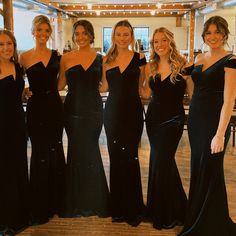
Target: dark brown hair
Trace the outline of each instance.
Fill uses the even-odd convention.
[[[95,35],[93,26],[89,21],[85,20],[78,20],[78,21],[74,23],[72,31],[72,41],[74,42],[75,31],[78,26],[80,26],[84,27],[85,30],[89,35],[91,39],[90,42],[91,44],[94,43]]]
[[[202,34],[203,41],[205,42],[204,39],[206,32],[207,32],[210,25],[214,25],[216,26],[218,31],[223,35],[224,43],[225,44],[227,42],[229,33],[230,33],[228,28],[228,24],[226,20],[223,17],[219,16],[211,16],[204,24],[204,26]]]
[[[14,50],[13,55],[11,59],[12,62],[17,63],[18,61],[17,45],[16,39],[12,32],[8,30],[4,29],[0,30],[0,35],[6,34],[5,35],[9,36],[9,37],[12,41],[14,46]]]

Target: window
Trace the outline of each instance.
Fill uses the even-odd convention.
[[[16,7],[13,7],[14,21],[14,32],[17,42],[17,47],[19,51],[24,51],[34,47],[34,40],[31,31],[31,27],[33,18],[37,15],[37,13],[32,11],[27,11],[27,15],[25,9],[20,9]]]
[[[0,14],[0,29],[3,29],[4,27],[4,23],[3,16],[4,15]],[[3,7],[3,5],[1,2],[0,4],[0,8],[2,11]]]
[[[14,21],[14,34],[16,38],[17,42],[17,47],[19,51],[24,51],[34,47],[35,45],[34,39],[32,35],[31,29],[32,25],[32,21],[34,17],[40,14],[40,13],[36,11],[30,11],[26,9],[22,9],[17,7],[13,7]],[[48,41],[49,45],[48,45],[51,49],[51,40]],[[45,14],[44,14],[44,15],[48,16]]]
[[[4,16],[0,15],[0,28],[3,29],[4,28],[4,24],[3,17]]]
[[[149,49],[149,27],[134,27],[134,33],[136,42],[137,41],[139,41],[140,47],[141,50],[148,51]],[[111,44],[112,27],[104,27],[103,30],[103,52],[106,53]]]
[[[141,52],[143,50],[149,50],[149,28],[147,27],[134,27],[134,32],[135,38],[136,40],[140,40],[140,48]]]
[[[111,42],[112,28],[110,27],[104,27],[103,30],[103,51],[104,53],[107,52],[107,51],[109,48],[111,44]]]

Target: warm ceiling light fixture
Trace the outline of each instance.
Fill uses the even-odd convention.
[[[156,5],[159,10],[162,6],[162,3],[158,2]]]
[[[97,16],[100,16],[101,13],[102,12],[97,10],[95,11]]]
[[[154,16],[156,12],[154,11],[156,10],[152,10],[151,12],[150,10],[150,14],[153,16]]]
[[[90,11],[92,9],[92,5],[93,4],[89,3],[88,2],[87,7]]]

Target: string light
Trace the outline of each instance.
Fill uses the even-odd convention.
[[[91,10],[92,8],[92,4],[90,3],[87,4],[87,9]]]
[[[125,15],[127,14],[132,15],[137,15],[145,16],[143,15],[152,16],[158,15],[161,16],[172,16],[177,15],[181,16],[186,17],[186,12],[190,11],[192,4],[199,4],[200,1],[196,1],[196,3],[178,2],[174,2],[164,3],[161,1],[157,1],[156,3],[140,4],[115,4],[113,5],[109,4],[103,5],[105,4],[99,4],[95,5],[90,3],[82,5],[63,3],[65,4],[56,4],[60,6],[64,11],[68,8],[68,14],[73,15],[77,17],[81,14],[88,16],[92,16],[93,15],[97,16],[104,15],[102,16],[116,15],[118,16],[122,14]],[[56,6],[57,5],[49,3],[48,5]]]
[[[153,11],[150,11],[150,13],[153,17],[155,14],[155,10],[151,10]]]
[[[162,6],[162,4],[161,3],[157,3],[156,6],[159,10]]]
[[[101,13],[102,12],[97,10],[95,11],[97,16],[100,16]]]

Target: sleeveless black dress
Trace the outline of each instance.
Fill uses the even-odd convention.
[[[18,64],[15,65],[16,75],[16,80],[10,75],[0,80],[0,187],[1,191],[0,198],[0,231],[6,231],[16,233],[22,230],[29,225],[29,199],[28,197],[29,191],[27,160],[27,145],[24,113],[22,105],[21,97],[24,86],[23,71]]]
[[[146,122],[147,132],[150,144],[150,159],[147,204],[148,216],[153,223],[153,226],[158,229],[167,228],[172,228],[177,225],[183,224],[184,220],[187,202],[187,198],[182,185],[175,159],[175,154],[183,132],[185,116],[183,105],[183,99],[186,87],[186,82],[181,75],[176,76],[177,81],[173,84],[170,79],[170,75],[162,81],[159,75],[154,76],[149,79],[149,85],[152,91],[152,96],[147,111]]]
[[[229,215],[226,190],[224,176],[223,164],[225,151],[211,155],[210,145],[211,141],[215,134],[219,123],[221,109],[223,104],[224,78],[225,73],[223,68],[227,67],[236,69],[236,59],[228,59],[233,55],[227,55],[219,60],[207,69],[202,72],[202,65],[196,66],[192,72],[192,76],[194,83],[194,92],[190,106],[188,127],[191,150],[191,178],[189,196],[189,201],[184,228],[179,235],[184,236],[208,236],[212,235],[217,236],[236,236],[236,224],[233,223]],[[229,125],[225,135],[225,147],[230,137],[230,127]]]
[[[99,146],[99,138],[102,127],[102,119],[103,115],[102,110],[103,105],[100,94],[98,90],[102,75],[102,55],[97,54],[96,58],[86,71],[81,65],[76,65],[70,68],[66,71],[66,75],[68,90],[64,105],[65,110],[66,130],[68,138],[68,145],[66,179],[66,201],[64,217],[73,217],[97,215],[101,217],[105,217],[109,216],[109,192],[100,151]]]
[[[33,223],[45,223],[55,214],[60,214],[62,207],[62,200],[64,196],[65,168],[65,158],[62,143],[63,123],[63,107],[61,99],[57,89],[57,80],[59,68],[59,61],[60,57],[57,55],[57,51],[53,50],[47,66],[45,67],[42,62],[38,62],[27,69],[26,72],[31,90],[33,94],[29,99],[27,106],[27,122],[28,132],[32,146],[32,150],[30,170],[30,181],[32,217]]]
[[[113,221],[120,222],[125,221],[134,226],[139,225],[144,209],[141,182],[140,169],[138,155],[138,148],[143,128],[143,110],[139,94],[139,86],[140,66],[146,64],[146,59],[144,58],[140,60],[140,54],[135,52],[131,61],[125,70],[121,73],[118,67],[113,68],[106,71],[106,76],[109,87],[109,95],[105,107],[104,122],[107,138],[108,148],[110,159],[110,181],[111,203],[111,210]]]

